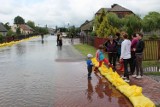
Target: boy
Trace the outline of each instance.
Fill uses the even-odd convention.
[[[91,60],[91,58],[94,56],[92,54],[88,54],[87,57],[87,62],[86,60],[88,72],[88,79],[91,79],[91,76],[93,64]]]

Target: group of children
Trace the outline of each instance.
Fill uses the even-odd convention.
[[[99,63],[98,67],[95,67],[94,71],[98,71],[97,70],[100,66],[101,68],[103,61],[105,65],[106,64],[108,67],[112,67],[113,69],[113,65],[109,63],[109,61],[105,58],[104,53],[104,46],[102,45],[101,44],[96,52],[96,59]],[[88,54],[87,57],[87,62],[86,60],[87,64],[88,74],[88,79],[91,79],[92,67],[94,66],[91,60],[93,56],[92,54]]]

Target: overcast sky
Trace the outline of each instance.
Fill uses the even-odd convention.
[[[95,14],[101,7],[110,8],[112,4],[116,3],[132,11],[136,14],[143,16],[147,14],[151,11],[155,11],[160,12],[160,0],[3,0],[3,2],[1,2],[0,11],[0,22],[4,23],[9,22],[11,26],[12,25],[15,17],[19,15],[20,16],[25,19],[25,23],[29,20],[34,21],[36,25],[43,26],[47,25],[46,24],[50,27],[60,26],[67,27],[69,22],[70,27],[72,25],[79,26],[87,20],[91,20],[94,16],[94,12]]]

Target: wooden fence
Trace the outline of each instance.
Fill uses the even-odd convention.
[[[144,41],[145,43],[144,55],[143,59],[146,60],[160,60],[160,40],[146,40]]]
[[[160,40],[145,40],[144,43],[145,41],[145,46],[143,60],[149,61],[150,60],[160,60]],[[104,44],[105,40],[106,41],[108,40],[104,38],[95,37],[91,36],[93,37],[87,36],[86,38],[88,39],[82,39],[84,40],[83,43],[86,43],[91,45],[95,47],[95,48],[99,48],[97,47],[101,44]]]

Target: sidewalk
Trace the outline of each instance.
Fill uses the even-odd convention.
[[[141,86],[143,90],[143,92],[142,93],[147,97],[151,99],[155,104],[156,105],[160,105],[160,83],[156,81],[150,77],[146,76],[142,76],[144,77],[141,79],[137,79],[133,77],[130,76],[130,80],[131,80],[130,84],[133,85]]]

